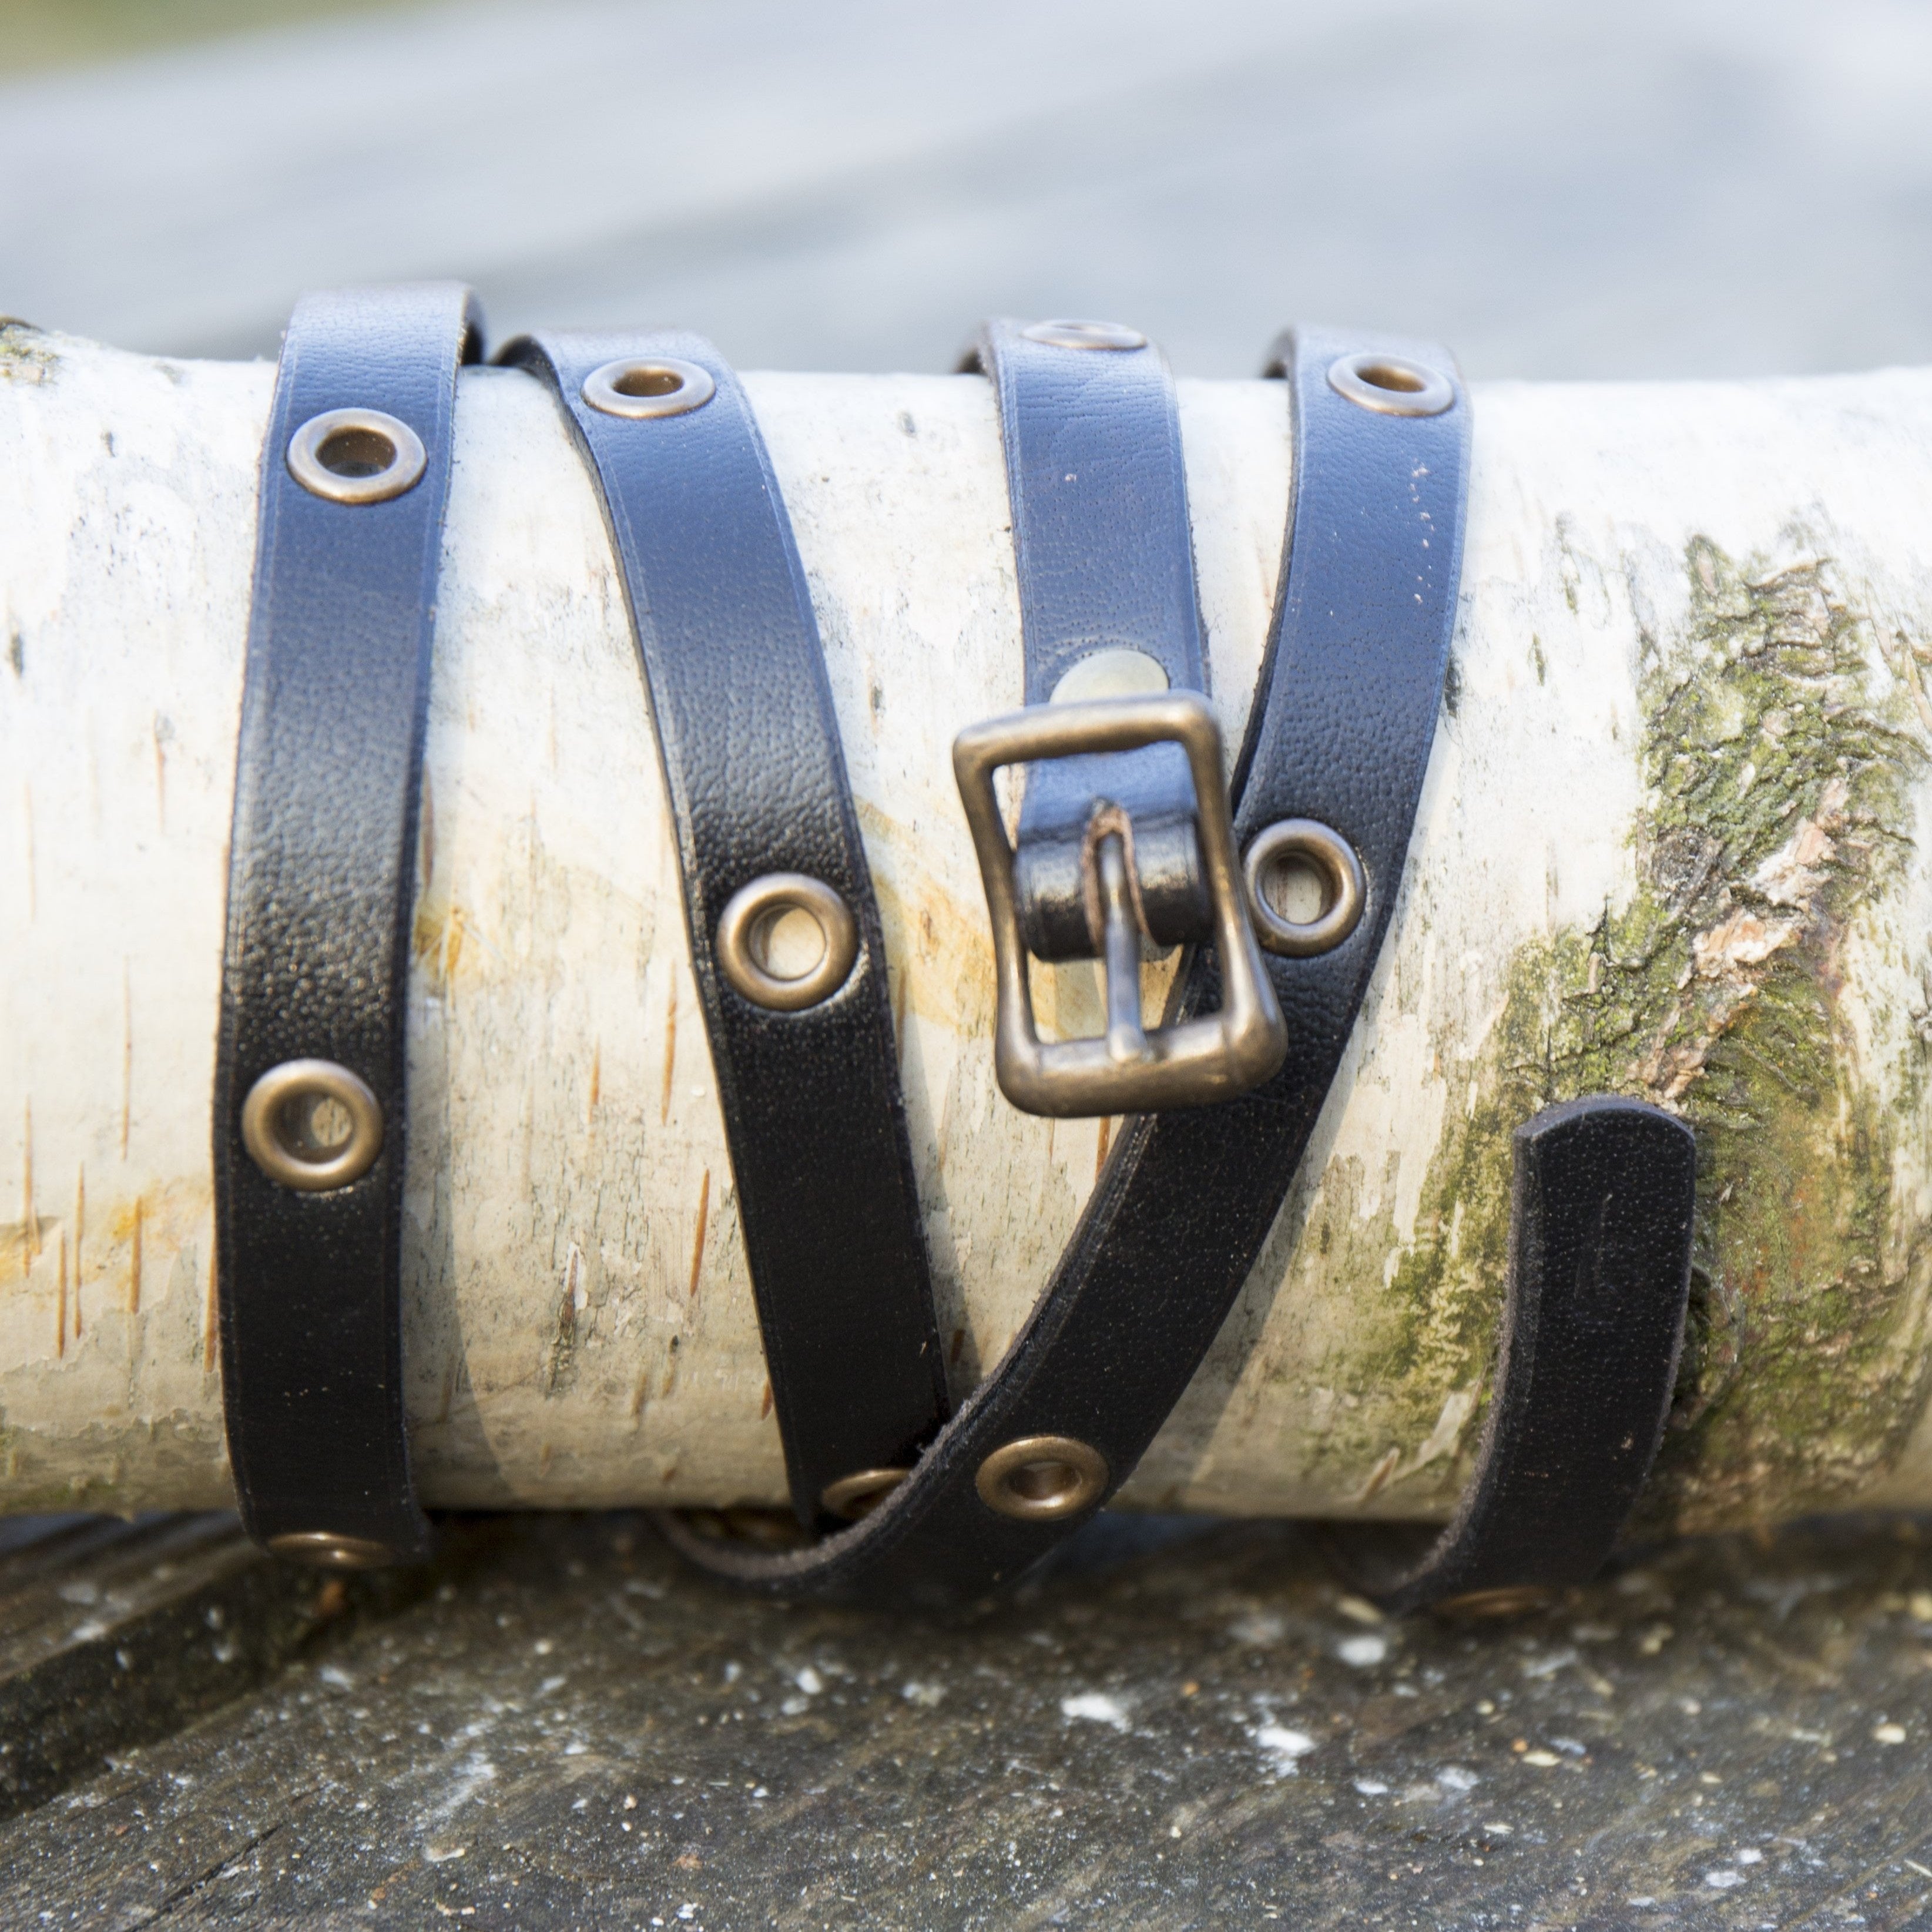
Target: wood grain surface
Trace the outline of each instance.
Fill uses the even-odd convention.
[[[1641,1552],[1553,1612],[1517,1623],[1386,1622],[1338,1591],[1292,1529],[1106,1517],[1053,1573],[1003,1604],[947,1624],[758,1603],[683,1570],[636,1520],[557,1518],[473,1524],[412,1606],[326,1606],[306,1577],[308,1645],[277,1675],[196,1717],[233,1624],[184,1615],[174,1649],[143,1664],[145,1708],[184,1693],[177,1732],[100,1740],[110,1759],[0,1828],[0,1918],[13,1925],[566,1928],[1402,1928],[1816,1931],[1853,1925],[1904,1932],[1932,1913],[1932,1828],[1924,1770],[1932,1740],[1932,1556],[1921,1521],[1869,1522]],[[99,1612],[38,1587],[76,1625]],[[23,1587],[0,1563],[0,1621]]]

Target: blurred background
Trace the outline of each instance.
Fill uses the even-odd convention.
[[[457,274],[479,287],[497,338],[535,322],[688,324],[747,367],[942,369],[985,313],[1119,315],[1152,332],[1184,374],[1250,373],[1276,326],[1300,316],[1425,332],[1452,344],[1472,376],[1600,376],[1791,374],[1932,358],[1932,8],[1901,0],[1630,0],[1586,7],[1505,0],[1111,0],[1105,8],[1041,0],[0,0],[0,311],[139,350],[222,356],[270,352],[298,290],[342,280]]]

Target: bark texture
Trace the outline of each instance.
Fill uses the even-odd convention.
[[[1394,934],[1302,1178],[1227,1329],[1127,1492],[1143,1505],[1238,1512],[1440,1515],[1468,1472],[1502,1284],[1510,1130],[1546,1102],[1596,1089],[1642,1094],[1692,1120],[1704,1152],[1694,1328],[1652,1520],[1689,1528],[1870,1501],[1932,1502],[1925,1304],[1931,1280],[1932,580],[1921,508],[1932,493],[1932,371],[1748,385],[1479,387],[1468,548],[1453,676]],[[784,1484],[645,700],[601,518],[551,401],[519,373],[464,375],[434,665],[412,1000],[408,1357],[417,1466],[432,1503],[538,1506],[778,1500]],[[230,801],[268,367],[158,362],[10,327],[0,333],[0,1504],[3,1507],[212,1505],[227,1496],[212,1315],[208,1118]],[[947,752],[959,726],[1020,700],[1019,630],[996,421],[977,377],[750,376],[811,583],[884,922],[916,1155],[957,1388],[989,1370],[1025,1315],[1091,1187],[1113,1124],[1034,1120],[1000,1100],[991,1074],[992,951]],[[1274,597],[1289,479],[1286,397],[1278,384],[1183,382],[1181,405],[1216,707],[1238,742]],[[1042,974],[1042,1012],[1070,1030],[1098,1028],[1093,974]]]

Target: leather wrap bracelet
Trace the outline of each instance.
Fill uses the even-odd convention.
[[[878,917],[804,574],[745,392],[711,345],[690,334],[538,334],[502,354],[550,385],[596,482],[626,592],[675,825],[692,960],[716,1075],[795,1516],[814,1541],[778,1550],[716,1534],[717,1518],[667,1519],[669,1535],[705,1568],[769,1592],[956,1600],[1015,1578],[1048,1552],[1128,1478],[1204,1360],[1289,1196],[1372,982],[1399,899],[1456,622],[1470,449],[1468,401],[1449,357],[1434,345],[1306,328],[1282,338],[1268,373],[1285,378],[1294,449],[1292,507],[1271,633],[1232,779],[1208,706],[1177,404],[1160,352],[1119,324],[991,324],[974,352],[998,394],[1022,616],[1027,710],[962,730],[954,763],[987,891],[1000,996],[994,1062],[1008,1097],[1040,1113],[1126,1114],[1085,1211],[1031,1316],[993,1372],[950,1420]],[[215,1130],[224,1386],[236,1480],[250,1530],[277,1550],[337,1564],[407,1559],[428,1544],[409,1477],[399,1341],[404,987],[424,693],[457,364],[477,344],[462,290],[310,298],[291,324],[270,426],[238,782]],[[1610,1550],[1654,1456],[1672,1391],[1688,1286],[1696,1150],[1682,1124],[1638,1101],[1595,1095],[1549,1108],[1518,1132],[1510,1262],[1495,1383],[1472,1480],[1446,1531],[1354,1525],[1328,1536],[1337,1563],[1386,1607],[1506,1607],[1590,1574]],[[1104,1036],[1042,1043],[1033,1028],[1029,960],[1100,958],[1108,985]],[[1142,958],[1177,944],[1190,948],[1160,1026],[1142,1018]],[[1001,764],[1029,767],[1010,844],[992,782]]]
[[[458,364],[481,354],[481,319],[466,289],[430,285],[307,296],[285,335],[262,458],[256,574],[239,733],[213,1121],[218,1280],[226,1430],[241,1511],[249,1533],[280,1555],[346,1568],[422,1558],[430,1541],[410,1472],[402,1368],[400,1252],[406,1120],[405,1010],[424,728]]]

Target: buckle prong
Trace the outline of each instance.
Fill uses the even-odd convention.
[[[1198,693],[1175,690],[1143,696],[1033,706],[970,727],[955,740],[953,763],[985,886],[994,946],[998,1004],[994,1048],[995,1074],[1006,1098],[1022,1111],[1065,1118],[1201,1105],[1239,1095],[1272,1076],[1286,1054],[1286,1031],[1250,922],[1222,773],[1220,731],[1210,710]],[[1140,930],[1135,915],[1126,835],[1109,827],[1094,847],[1107,982],[1107,1029],[1102,1036],[1043,1042],[1038,1037],[1016,896],[1013,850],[1001,818],[993,779],[1000,767],[1082,754],[1130,751],[1157,742],[1178,742],[1187,756],[1197,803],[1197,825],[1222,980],[1222,1004],[1217,1010],[1150,1030],[1144,1025],[1139,990]]]
[[[1106,1038],[1109,1058],[1120,1066],[1139,1066],[1151,1060],[1152,1054],[1143,1025],[1140,984],[1141,939],[1129,897],[1124,842],[1119,833],[1110,833],[1098,843],[1096,863],[1103,926],[1107,1022]]]

